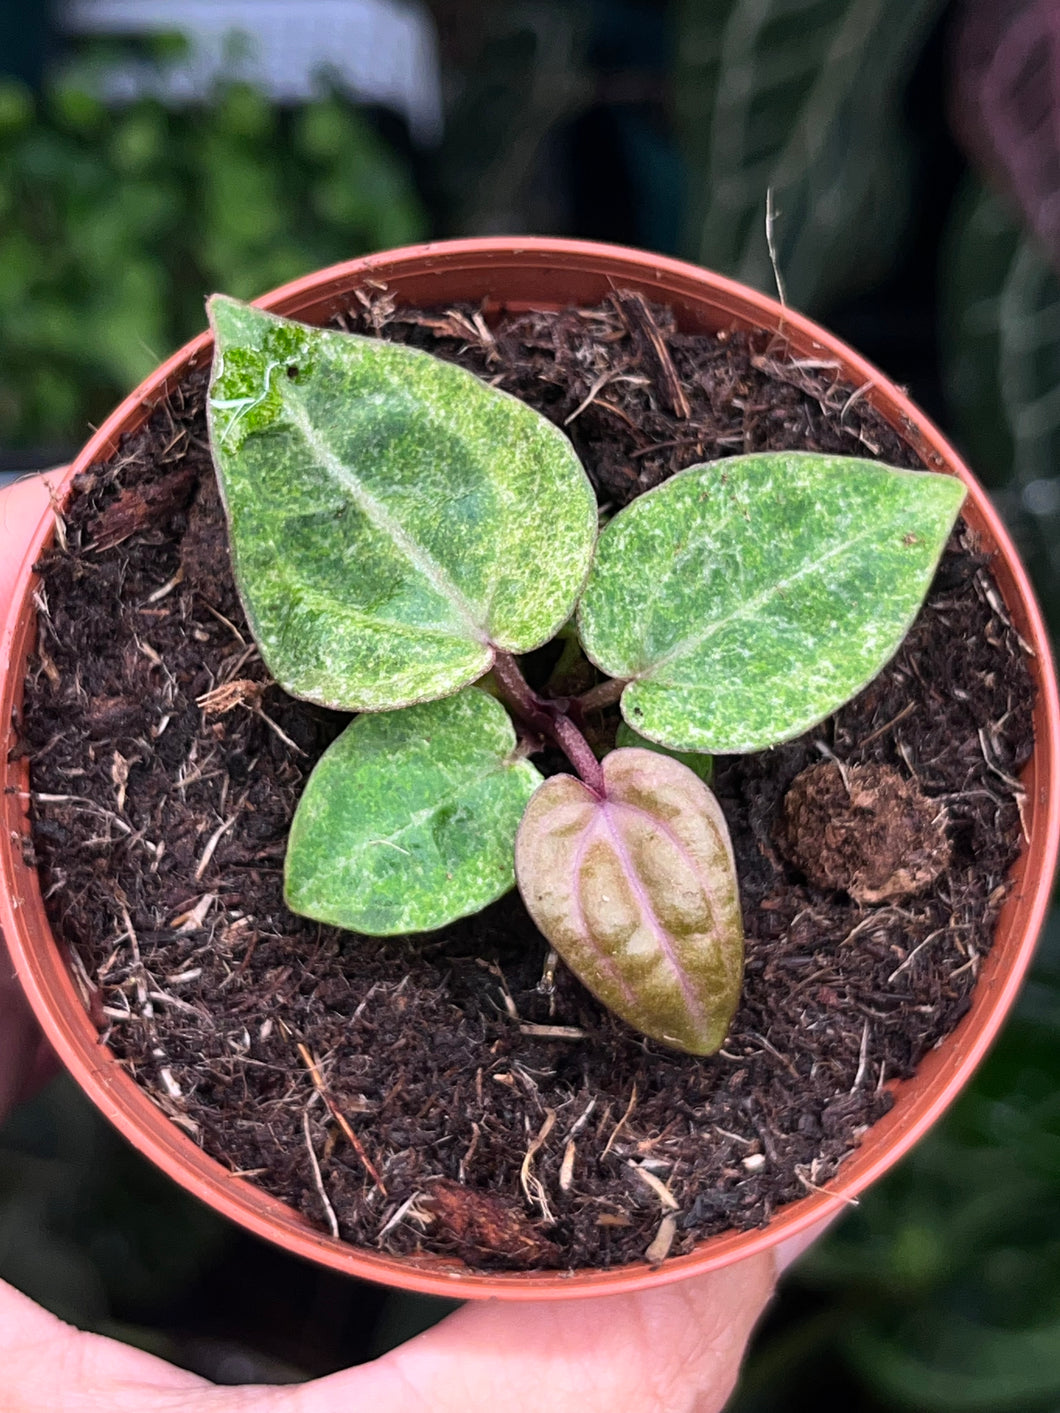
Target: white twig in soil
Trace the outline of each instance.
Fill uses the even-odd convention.
[[[763,1036],[759,1032],[750,1031],[746,1033],[767,1051],[774,1056],[797,1081],[801,1079],[795,1067],[788,1058],[783,1055]]]
[[[910,967],[920,952],[938,937],[946,935],[949,930],[948,928],[940,928],[931,933],[919,943],[887,978],[887,984],[892,984],[896,979],[900,975]]]
[[[487,964],[486,969],[500,980],[505,1010],[509,1017],[518,1021],[519,1016],[516,1004],[508,986],[504,973],[498,964],[492,962]]]
[[[520,1170],[520,1182],[528,1202],[537,1204],[545,1221],[550,1223],[554,1220],[543,1184],[531,1171],[533,1160],[546,1141],[556,1121],[556,1112],[551,1109],[546,1109],[546,1116],[537,1135],[530,1143],[524,1156]]]
[[[916,701],[909,701],[892,719],[872,732],[859,743],[859,749],[862,750],[887,732],[910,714],[916,710]]]
[[[722,1128],[718,1124],[713,1124],[714,1130],[723,1136],[743,1145],[749,1146],[757,1140],[743,1136]]]
[[[851,409],[864,395],[873,385],[872,380],[867,380],[861,385],[849,396],[844,404],[840,413],[840,422],[844,421],[848,413]]]
[[[912,921],[916,920],[914,914],[892,905],[870,914],[864,918],[837,944],[839,948],[846,946],[856,937],[862,933],[883,925],[886,918],[893,916]]]
[[[614,1127],[608,1140],[601,1154],[601,1159],[607,1156],[614,1144],[620,1132],[630,1117],[636,1105],[638,1093],[635,1081],[632,1087],[630,1099],[625,1111]]]
[[[379,1244],[401,1221],[407,1217],[421,1226],[428,1225],[428,1219],[426,1215],[415,1206],[422,1194],[414,1193],[392,1212],[386,1219],[377,1234],[376,1240]]]
[[[309,1107],[316,1096],[315,1092],[303,1112],[302,1124],[306,1147],[315,1187],[323,1208],[331,1235],[335,1239],[339,1239],[339,1226],[335,1212],[325,1190],[321,1170],[313,1146],[309,1118]]]
[[[564,419],[563,426],[567,426],[589,407],[606,384],[615,376],[613,371],[607,370],[595,380],[585,398],[568,417]]]
[[[318,1062],[304,1043],[298,1041],[297,1050],[309,1073],[315,1091],[324,1102],[329,1113],[350,1144],[359,1160],[380,1193],[385,1199],[388,1195],[386,1185],[344,1113],[326,1089]]]
[[[632,1160],[628,1160],[628,1165],[632,1170],[653,1192],[659,1200],[664,1209],[675,1211],[679,1210],[679,1203],[670,1190],[661,1179],[648,1169]]]
[[[569,1132],[569,1138],[575,1138],[584,1129],[589,1119],[595,1108],[597,1100],[595,1096],[589,1100],[588,1104],[582,1113],[572,1126]]]
[[[569,1026],[540,1024],[529,1022],[522,1022],[519,1027],[521,1034],[542,1038],[578,1040],[586,1038],[587,1032],[577,1027]]]
[[[868,1048],[870,1033],[870,1023],[866,1017],[863,1026],[863,1032],[860,1049],[858,1069],[850,1093],[854,1094],[861,1086],[864,1081],[868,1067]]]
[[[812,1176],[807,1176],[803,1165],[795,1165],[794,1170],[796,1177],[808,1190],[831,1197],[840,1197],[848,1206],[855,1207],[860,1205],[858,1198],[843,1196],[817,1183]],[[815,1170],[817,1165],[816,1158],[810,1168],[811,1175]]]
[[[148,988],[147,984],[150,979],[140,953],[138,938],[134,929],[128,909],[124,902],[119,901],[119,908],[132,955],[136,975],[135,982],[141,1015],[145,1020],[153,1021],[154,1017],[153,1005],[148,997]]]
[[[775,238],[775,225],[777,213],[775,207],[773,186],[768,186],[766,194],[765,219],[765,232],[768,252],[780,303],[783,307],[787,306],[786,292],[779,266]]]
[[[155,604],[167,596],[183,581],[184,575],[183,567],[180,567],[170,580],[150,594],[145,601],[145,605]]]
[[[235,823],[238,817],[238,811],[217,827],[208,839],[194,874],[195,881],[199,881],[205,873],[213,857],[215,851],[222,837]]]
[[[190,1003],[160,990],[152,989],[147,992],[149,998],[178,1010],[194,1015],[204,1022],[212,1025],[211,1017],[207,1013]]]
[[[571,1137],[567,1142],[559,1174],[559,1188],[565,1193],[569,1191],[572,1185],[576,1152],[576,1141]]]
[[[196,903],[193,907],[181,913],[170,921],[170,927],[182,934],[201,929],[206,916],[216,899],[217,895],[213,893],[205,893]]]
[[[274,720],[259,707],[251,708],[252,712],[268,726],[280,740],[299,756],[305,756],[306,752],[293,741]]]
[[[978,953],[974,947],[969,946],[969,960],[950,974],[951,980],[961,975],[966,971],[971,970],[974,977],[978,970],[979,958]]]
[[[844,787],[849,797],[850,791],[850,784],[846,766],[823,740],[816,740],[813,745],[824,758],[835,765],[843,782]]]
[[[676,1236],[677,1230],[676,1219],[673,1214],[668,1212],[662,1218],[653,1240],[646,1249],[644,1253],[645,1260],[652,1266],[659,1266],[669,1254]]]
[[[458,1169],[458,1178],[461,1183],[466,1182],[466,1169],[477,1148],[480,1138],[480,1127],[476,1122],[472,1122],[472,1139],[460,1161]]]
[[[74,795],[52,794],[37,792],[26,792],[18,791],[19,796],[28,796],[34,803],[75,805],[81,810],[99,815],[110,820],[126,834],[134,833],[132,827],[117,814],[100,806],[91,799]]]
[[[183,1094],[181,1089],[168,1066],[162,1065],[159,1070],[160,1079],[167,1093],[171,1099],[176,1100],[183,1098]],[[157,1056],[163,1054],[159,1049],[153,1052]]]

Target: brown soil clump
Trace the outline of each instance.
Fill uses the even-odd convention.
[[[860,904],[880,904],[920,893],[939,877],[951,859],[945,806],[923,794],[916,782],[905,778],[892,766],[868,764],[845,767],[831,760],[809,767],[796,778],[786,795],[780,836],[786,855],[817,889],[844,891]]]

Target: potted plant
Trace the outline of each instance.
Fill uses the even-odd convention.
[[[990,1043],[1019,985],[1046,907],[1060,829],[1055,764],[1057,701],[1047,642],[1033,597],[1002,527],[969,472],[921,414],[875,370],[809,321],[742,287],[677,262],[620,250],[560,241],[482,241],[422,247],[352,262],[278,290],[258,303],[276,313],[318,324],[344,312],[354,291],[382,288],[396,304],[435,310],[465,300],[488,311],[591,306],[617,287],[671,308],[685,331],[751,330],[774,336],[796,361],[827,364],[858,398],[873,406],[928,469],[958,475],[968,489],[965,517],[991,561],[1003,612],[1033,653],[1028,662],[1037,688],[1034,753],[1020,781],[1027,839],[998,919],[995,943],[981,965],[969,1012],[955,1030],[922,1060],[914,1076],[892,1085],[893,1106],[865,1132],[834,1178],[823,1184],[807,1173],[804,1197],[777,1209],[767,1226],[711,1236],[686,1255],[601,1269],[481,1272],[440,1256],[399,1258],[342,1243],[210,1157],[152,1101],[99,1042],[99,1032],[44,915],[36,873],[23,856],[28,780],[18,756],[8,765],[7,825],[0,840],[0,922],[27,995],[57,1051],[87,1092],[138,1147],[211,1204],[251,1228],[337,1269],[427,1292],[516,1298],[570,1296],[648,1285],[727,1263],[794,1234],[843,1204],[894,1162],[950,1102]],[[9,669],[3,683],[3,720],[17,717],[24,666],[33,641],[32,568],[51,535],[75,477],[116,452],[122,435],[137,429],[190,369],[203,368],[211,355],[210,339],[204,335],[168,361],[122,405],[63,476],[13,489],[4,500],[9,548],[0,561],[16,570],[2,641]],[[229,404],[226,428],[255,411],[235,387],[216,399]],[[316,1056],[304,1059],[319,1097],[329,1103]],[[523,689],[499,672],[498,692],[514,701]],[[297,357],[285,361],[279,375],[296,379],[302,374]],[[648,1186],[667,1191],[649,1165],[638,1174]],[[535,1134],[527,1135],[525,1177],[532,1163]],[[114,762],[116,790],[129,763]],[[717,1048],[718,1033],[699,1048]],[[757,1165],[761,1155],[757,1148],[746,1156]]]

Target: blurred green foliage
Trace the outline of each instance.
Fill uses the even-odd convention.
[[[80,444],[87,430],[166,355],[205,326],[203,299],[216,288],[245,299],[339,259],[420,239],[426,222],[406,167],[351,103],[335,92],[297,110],[278,110],[250,86],[231,83],[209,105],[173,111],[149,98],[110,108],[77,83],[52,84],[39,99],[13,80],[0,85],[0,446]]]
[[[955,204],[940,269],[942,353],[955,432],[971,462],[988,486],[1018,541],[1055,630],[1060,629],[1060,277],[1032,236],[1021,228],[1013,207],[969,176]]]
[[[772,293],[776,291],[766,238],[766,197],[773,192],[775,253],[791,304],[812,313],[879,280],[887,272],[906,234],[913,198],[908,150],[917,137],[903,120],[902,97],[930,29],[945,9],[945,0],[680,0],[675,98],[690,187],[683,245],[687,257]]]

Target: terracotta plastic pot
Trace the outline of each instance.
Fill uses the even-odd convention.
[[[914,1078],[894,1085],[894,1108],[871,1128],[828,1187],[780,1209],[766,1228],[714,1236],[655,1270],[643,1263],[607,1270],[479,1274],[444,1258],[396,1258],[334,1241],[281,1202],[231,1174],[166,1118],[102,1045],[45,917],[36,872],[23,861],[28,779],[24,762],[6,763],[0,835],[0,925],[27,997],[57,1053],[91,1099],[131,1142],[190,1192],[240,1224],[296,1253],[357,1277],[433,1294],[516,1299],[577,1297],[644,1288],[735,1262],[795,1235],[841,1207],[899,1159],[951,1103],[985,1053],[1017,993],[1047,908],[1060,831],[1060,781],[1057,768],[1060,716],[1048,640],[1025,573],[984,492],[950,446],[901,391],[858,355],[816,325],[752,290],[684,263],[620,248],[549,239],[481,239],[420,246],[345,263],[283,287],[258,301],[264,307],[311,322],[324,322],[366,278],[384,282],[400,303],[430,307],[464,299],[513,310],[598,303],[615,287],[630,287],[671,306],[686,332],[754,328],[779,333],[798,356],[834,361],[843,379],[862,393],[930,467],[960,476],[969,487],[966,517],[984,541],[1011,621],[1035,654],[1029,662],[1038,687],[1035,754],[1024,771],[1026,842],[999,919],[994,947],[984,961],[970,1010],[955,1031],[925,1058]],[[114,411],[69,469],[15,485],[0,496],[0,704],[4,762],[14,742],[26,657],[34,642],[33,564],[54,533],[53,505],[62,505],[78,472],[117,451],[120,435],[136,428],[189,368],[210,358],[210,340],[205,333],[167,361]]]

